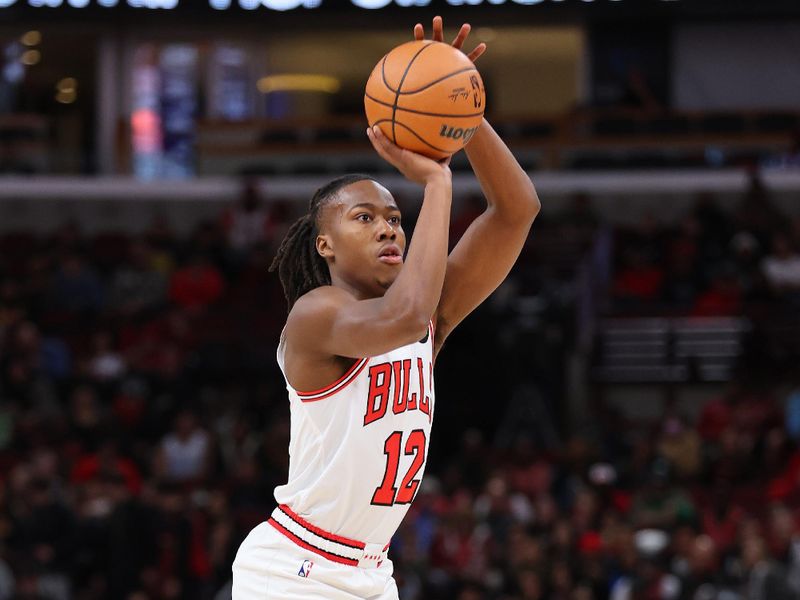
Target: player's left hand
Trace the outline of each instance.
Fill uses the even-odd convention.
[[[463,24],[452,44],[454,48],[461,50],[463,44],[471,30],[470,24]],[[432,25],[434,41],[443,42],[443,21],[441,16],[434,16]],[[487,47],[485,43],[481,42],[467,56],[473,63],[486,51]],[[414,34],[415,40],[425,40],[424,27],[419,23],[414,26]]]

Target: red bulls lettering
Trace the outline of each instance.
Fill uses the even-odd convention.
[[[375,365],[369,368],[369,388],[364,422],[365,426],[382,418],[387,414],[390,396],[393,415],[413,410],[418,410],[427,415],[431,420],[430,398],[432,381],[432,364],[429,364],[427,389],[425,379],[425,372],[423,359],[418,357],[417,362],[418,389],[419,393],[409,393],[411,387],[412,361],[408,359]]]
[[[393,410],[394,414],[399,414],[407,410],[408,400],[408,395],[410,364],[410,359],[406,359],[401,362],[397,361],[393,363],[394,383],[394,395]],[[401,387],[398,383],[401,378],[401,368],[402,370],[402,394]]]
[[[404,393],[408,393],[410,377],[411,377],[411,360],[403,360]],[[412,393],[409,398],[407,404],[407,410],[413,410],[417,409],[417,395]]]
[[[370,367],[369,378],[370,385],[366,412],[364,418],[364,426],[383,417],[386,413],[389,395],[389,390],[391,382],[392,367],[390,363],[383,363]]]
[[[424,377],[423,362],[421,358],[418,358],[419,385],[420,397],[419,404],[420,402],[420,410],[429,416],[430,421],[430,410],[429,397],[425,395],[424,388]]]

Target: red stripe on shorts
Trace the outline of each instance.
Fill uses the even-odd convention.
[[[358,566],[358,561],[336,555],[322,550],[306,542],[298,537],[279,523],[270,517],[267,522],[277,530],[297,545],[337,563],[344,564],[351,566]]]
[[[313,525],[295,513],[286,505],[279,505],[279,509],[291,519],[301,526],[322,538],[327,540],[336,542],[354,549],[360,550],[364,550],[365,544],[361,542],[344,537],[336,535],[321,529]]]

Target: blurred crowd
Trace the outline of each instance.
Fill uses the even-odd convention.
[[[735,315],[766,307],[770,312],[778,307],[791,312],[800,308],[800,217],[783,214],[773,203],[768,192],[758,179],[754,178],[746,195],[733,213],[724,212],[716,203],[712,195],[700,193],[692,210],[674,227],[665,227],[647,216],[636,227],[620,228],[615,234],[615,264],[612,291],[614,309],[625,314],[638,312],[703,316],[716,315]]]
[[[293,215],[290,203],[262,204],[251,188],[239,204],[182,239],[161,219],[140,235],[83,232],[73,223],[46,235],[15,231],[0,237],[0,599],[224,600],[230,597],[230,566],[242,537],[273,510],[272,488],[286,480],[289,427],[286,393],[273,355],[286,310],[279,282],[266,269]],[[635,424],[608,410],[598,414],[591,432],[567,432],[563,426],[564,356],[573,334],[572,297],[564,291],[604,226],[583,195],[558,217],[542,218],[508,283],[454,334],[437,365],[437,419],[426,478],[390,550],[403,600],[713,600],[800,598],[800,380],[739,378],[722,391],[712,391],[696,419],[669,409],[657,423]],[[708,196],[673,230],[648,221],[638,228],[613,230],[607,309],[618,314],[735,314],[751,306],[797,307],[800,290],[800,227],[771,208],[763,190],[755,186],[734,216],[720,211]],[[467,199],[452,224],[456,237],[481,208]],[[464,381],[464,373],[506,373],[503,384],[490,376]]]

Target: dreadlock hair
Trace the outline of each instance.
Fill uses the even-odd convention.
[[[376,181],[372,176],[361,174],[348,174],[335,179],[316,190],[310,201],[308,212],[296,221],[288,230],[269,269],[270,273],[277,270],[290,311],[298,298],[315,288],[331,284],[330,272],[326,261],[316,250],[316,239],[319,233],[319,218],[320,208],[336,197],[341,189],[356,182],[366,180]]]

